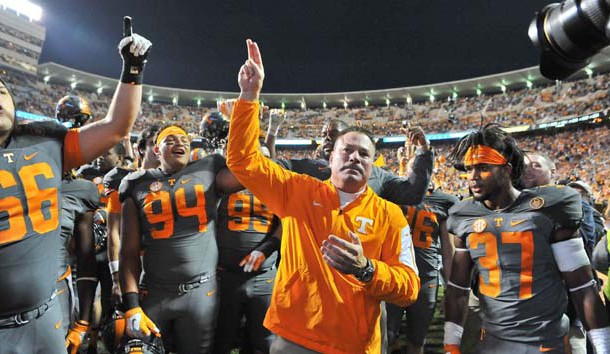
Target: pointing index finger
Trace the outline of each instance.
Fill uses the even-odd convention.
[[[124,37],[128,37],[132,35],[132,18],[129,16],[124,16],[123,21],[123,35]]]

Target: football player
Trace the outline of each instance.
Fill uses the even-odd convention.
[[[236,191],[242,188],[225,166],[225,158],[218,154],[209,155],[190,164],[190,139],[185,130],[175,124],[160,128],[155,137],[155,150],[160,162],[159,168],[134,172],[123,179],[119,191],[119,198],[122,204],[121,219],[129,222],[121,222],[120,275],[127,334],[132,337],[143,337],[162,334],[165,348],[182,353],[209,353],[211,349],[216,319],[218,295],[216,277],[218,254],[216,235],[217,206],[222,193]],[[141,270],[143,270],[147,293],[140,302],[138,291]],[[144,253],[141,261],[140,254],[142,249]]]
[[[394,347],[400,331],[403,315],[406,311],[406,333],[407,340],[406,353],[411,354],[422,354],[429,326],[434,313],[440,281],[440,273],[439,256],[442,255],[443,264],[450,263],[453,251],[452,242],[449,237],[446,222],[448,215],[448,210],[459,201],[456,197],[442,192],[434,188],[433,182],[430,187],[422,203],[415,206],[401,206],[411,228],[416,261],[421,283],[421,289],[416,302],[407,308],[400,307],[392,304],[387,304],[387,312],[388,344],[389,348]],[[443,266],[446,275],[450,274],[448,266]]]
[[[65,352],[65,339],[61,327],[61,312],[54,298],[59,262],[60,245],[59,241],[61,200],[59,193],[63,173],[95,158],[121,140],[129,132],[139,110],[142,94],[143,70],[151,43],[141,36],[131,33],[131,21],[124,27],[130,29],[118,45],[124,62],[122,75],[105,118],[81,128],[69,129],[56,122],[44,122],[21,125],[15,124],[15,104],[6,84],[0,82],[0,209],[4,215],[0,220],[0,268],[2,272],[0,279],[0,342],[0,353],[56,353]]]
[[[565,352],[563,339],[567,332],[568,322],[565,313],[567,298],[564,286],[568,288],[579,315],[589,332],[589,336],[597,352],[608,352],[610,348],[610,328],[596,289],[596,283],[591,274],[590,264],[582,241],[577,232],[582,216],[580,197],[577,192],[569,188],[547,186],[520,191],[514,187],[521,179],[524,169],[524,155],[512,137],[493,123],[460,139],[451,156],[459,168],[466,171],[472,196],[451,207],[447,228],[455,236],[455,253],[446,295],[445,353],[459,353],[466,303],[470,289],[471,267],[476,266],[478,270],[482,321],[485,330],[478,352],[485,353]]]

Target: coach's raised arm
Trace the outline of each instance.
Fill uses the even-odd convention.
[[[329,160],[331,171],[330,179],[322,181],[286,170],[263,156],[259,149],[259,97],[264,77],[264,70],[258,45],[248,39],[248,59],[239,72],[240,97],[235,106],[230,124],[227,157],[227,165],[242,184],[282,219],[283,230],[280,262],[270,306],[263,325],[278,336],[271,347],[271,353],[291,353],[309,351],[329,353],[379,353],[381,349],[381,337],[379,327],[381,300],[405,306],[415,301],[420,287],[409,228],[399,207],[378,197],[367,184],[373,165],[375,150],[373,140],[367,131],[357,127],[347,128],[338,136]]]
[[[121,141],[130,131],[139,112],[142,96],[143,71],[152,45],[150,41],[142,36],[132,32],[131,17],[125,17],[123,24],[123,37],[118,46],[123,62],[123,67],[119,84],[116,89],[105,118],[94,123],[86,125],[80,129],[79,143],[82,156],[82,162],[88,162],[99,156]]]

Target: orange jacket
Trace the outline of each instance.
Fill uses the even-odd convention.
[[[328,180],[324,182],[285,170],[272,161],[263,157],[258,148],[259,116],[259,103],[238,100],[230,124],[227,157],[227,164],[238,180],[282,219],[283,232],[280,263],[270,307],[263,324],[279,336],[312,350],[325,353],[379,353],[381,345],[380,330],[380,300],[405,306],[415,301],[420,287],[409,228],[399,207],[378,197],[370,188],[342,210],[336,189]],[[376,270],[371,282],[364,284],[351,275],[344,274],[327,265],[323,259],[320,249],[322,242],[331,234],[350,240],[348,231],[356,232],[362,241],[365,255],[372,260]]]

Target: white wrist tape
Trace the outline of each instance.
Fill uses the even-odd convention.
[[[588,287],[595,286],[597,285],[597,283],[595,279],[591,279],[591,280],[579,286],[572,288],[568,288],[569,292],[575,292]]]
[[[443,342],[445,345],[450,344],[456,345],[460,345],[464,329],[463,327],[455,323],[451,322],[444,322],[444,338]]]
[[[551,244],[552,249],[555,260],[558,267],[561,272],[571,272],[587,265],[590,265],[589,259],[585,250],[583,240],[580,238],[570,238],[572,239]]]
[[[110,261],[108,264],[110,271],[111,274],[115,273],[119,271],[119,261]]]
[[[602,327],[604,328],[590,329],[587,333],[592,345],[594,348],[596,353],[610,353],[610,327]]]
[[[447,284],[448,285],[458,289],[466,291],[470,291],[472,289],[469,287],[464,287],[456,284],[450,281],[448,281]]]
[[[96,277],[80,277],[78,278],[77,278],[76,282],[82,281],[86,281],[97,282],[98,280],[98,278]]]

